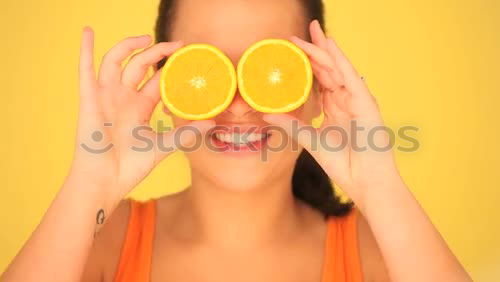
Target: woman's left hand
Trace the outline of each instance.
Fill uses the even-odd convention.
[[[404,183],[398,172],[391,147],[393,143],[389,134],[385,131],[382,118],[377,104],[363,80],[332,39],[326,38],[318,23],[314,20],[310,26],[312,44],[295,37],[291,40],[306,52],[310,58],[315,76],[320,85],[320,90],[325,118],[321,127],[316,129],[288,114],[264,115],[266,121],[282,127],[292,138],[309,151],[330,177],[349,195],[363,215],[373,236],[372,242],[376,242],[377,247],[380,251],[391,281],[431,281],[438,277],[440,281],[472,281]],[[299,132],[294,123],[306,129]],[[313,140],[320,139],[319,145]],[[345,134],[339,133],[343,130]]]
[[[312,155],[334,182],[340,186],[358,206],[362,205],[366,190],[381,184],[392,183],[400,179],[391,149],[392,141],[385,129],[377,103],[364,81],[339,48],[332,38],[327,38],[316,20],[310,23],[311,43],[294,36],[290,39],[307,54],[311,62],[313,71],[319,87],[324,115],[324,121],[319,129],[312,129],[308,123],[301,121],[289,114],[267,114],[263,117],[267,122],[284,128],[291,137],[312,154]],[[302,127],[309,127],[309,131],[293,129],[294,123]]]

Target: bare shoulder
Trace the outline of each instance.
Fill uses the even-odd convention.
[[[82,278],[82,281],[87,282],[99,282],[112,281],[114,274],[119,262],[121,251],[126,234],[129,219],[130,209],[130,200],[123,200],[105,222],[105,224],[96,236],[87,261]]]
[[[388,274],[382,255],[368,223],[361,213],[358,211],[357,222],[359,249],[361,260],[362,269],[364,276],[364,280],[367,282],[375,282],[390,281]]]

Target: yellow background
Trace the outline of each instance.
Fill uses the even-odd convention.
[[[380,103],[385,118],[389,126],[414,125],[421,129],[417,134],[421,147],[416,153],[397,153],[403,176],[459,258],[477,281],[500,281],[500,198],[498,179],[500,174],[499,123],[500,0],[419,0],[353,1],[327,0],[328,28],[366,79]],[[78,1],[56,0],[35,1],[3,0],[0,9],[0,58],[1,116],[0,177],[0,273],[4,269],[34,228],[61,185],[71,160],[77,112],[77,62],[81,27],[90,25],[96,30],[96,53],[99,57],[116,42],[126,36],[152,33],[158,1],[122,0],[94,0]],[[160,165],[133,194],[137,197],[145,198],[180,189],[190,183],[187,163],[182,154],[175,154]]]

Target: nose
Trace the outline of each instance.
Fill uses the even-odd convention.
[[[248,105],[244,99],[242,97],[239,92],[238,90],[233,100],[226,110],[224,112],[229,113],[236,117],[242,117],[249,114],[254,112],[254,109]]]

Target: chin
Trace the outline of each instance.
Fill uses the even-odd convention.
[[[265,179],[268,178],[264,175],[260,174],[250,174],[247,172],[235,170],[229,173],[222,175],[214,175],[214,181],[217,181],[218,188],[223,189],[227,191],[242,192],[254,191],[266,186],[263,184],[266,183]]]
[[[267,159],[264,161],[262,155],[256,154],[242,156],[227,154],[222,154],[203,150],[203,152],[194,152],[187,155],[191,165],[193,172],[213,183],[216,183],[217,188],[233,191],[249,191],[263,188],[287,171],[292,171],[296,160],[295,154],[274,153],[267,155]]]

